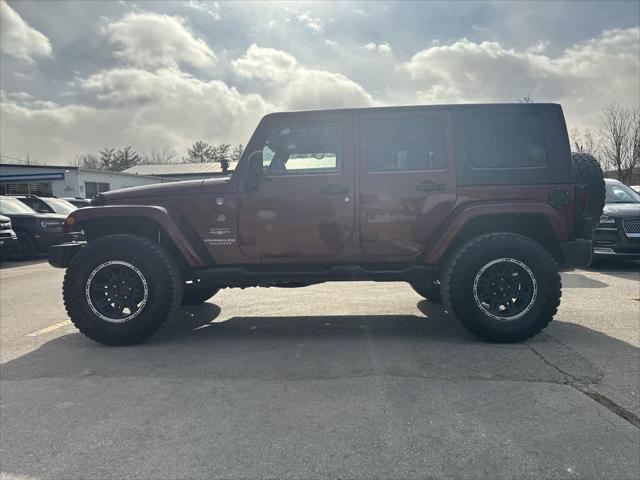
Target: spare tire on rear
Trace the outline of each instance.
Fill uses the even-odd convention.
[[[606,191],[603,172],[598,162],[592,155],[584,153],[572,152],[572,160],[574,179],[574,184],[586,187],[588,203],[587,209],[590,217],[593,219],[594,225],[598,223],[603,211],[605,201]]]

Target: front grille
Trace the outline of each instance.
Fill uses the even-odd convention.
[[[629,218],[623,219],[622,225],[625,232],[628,236],[632,236],[630,235],[636,236],[640,235],[640,216],[635,218]]]

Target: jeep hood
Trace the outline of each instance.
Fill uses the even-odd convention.
[[[230,177],[222,177],[213,179],[201,180],[177,181],[127,188],[106,192],[99,194],[101,198],[98,204],[120,203],[118,204],[143,202],[147,198],[158,198],[174,196],[186,196],[200,194],[206,184],[208,191],[228,191],[230,181]]]

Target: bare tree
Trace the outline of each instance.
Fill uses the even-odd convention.
[[[603,159],[607,162],[607,166],[615,170],[617,178],[621,181],[627,183],[631,177],[632,170],[638,163],[638,157],[634,158],[634,126],[636,113],[633,109],[622,107],[618,104],[613,104],[606,107],[602,112],[601,121],[602,153]]]
[[[167,146],[162,146],[164,147],[158,148],[152,147],[146,155],[145,154],[142,160],[142,163],[147,164],[165,164],[174,163],[177,158],[177,154],[175,150]]]
[[[241,144],[236,145],[238,146],[233,147],[230,158],[232,162],[238,162],[241,158],[242,154],[244,150],[244,146]]]
[[[590,129],[586,128],[582,131],[576,127],[571,130],[570,135],[571,149],[576,152],[589,154],[598,159],[600,146],[599,141],[593,134]]]
[[[72,165],[82,168],[93,169],[99,169],[101,167],[99,158],[93,154],[82,154],[75,157],[74,162],[73,160]]]
[[[632,129],[630,145],[630,169],[640,168],[640,109],[634,108],[632,115]]]

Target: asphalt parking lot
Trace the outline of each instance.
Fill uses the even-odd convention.
[[[405,284],[347,283],[322,284],[301,289],[252,289],[223,291],[203,306],[183,310],[149,344],[114,349],[94,344],[75,331],[68,321],[61,300],[62,270],[50,268],[44,260],[20,264],[4,263],[0,269],[0,478],[5,479],[170,478],[595,478],[636,479],[640,474],[640,263],[607,265],[563,274],[563,300],[557,319],[543,334],[521,345],[492,345],[475,340],[442,308],[425,302]]]

